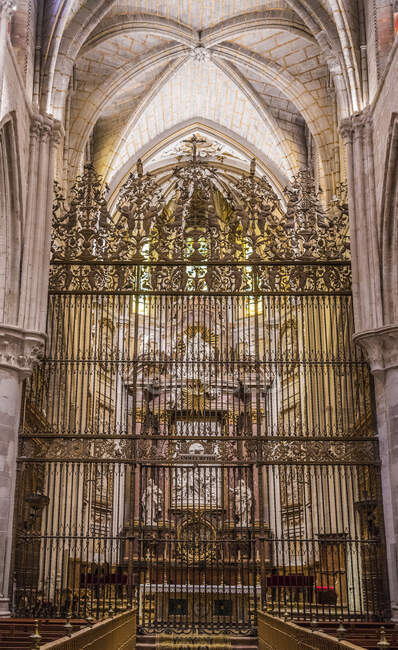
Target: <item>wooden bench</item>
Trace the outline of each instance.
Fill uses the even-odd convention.
[[[356,622],[348,621],[343,621],[343,625],[347,631],[344,636],[344,640],[369,650],[378,650],[377,643],[380,638],[380,627],[384,627],[387,639],[390,644],[390,650],[398,650],[398,629],[393,623],[389,623],[361,621]],[[319,629],[332,636],[336,636],[336,631],[339,623],[335,621],[319,621],[318,624]],[[311,627],[310,621],[294,621],[297,625],[307,628]]]
[[[31,636],[35,630],[35,619],[18,619],[0,619],[0,650],[23,650],[26,648],[32,648],[32,641]],[[39,633],[41,637],[41,644],[52,642],[65,636],[65,627],[66,619],[39,619]],[[87,622],[83,619],[75,619],[70,621],[74,631],[80,630],[83,626],[87,628]]]

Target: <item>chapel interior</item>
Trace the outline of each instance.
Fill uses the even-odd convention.
[[[398,648],[398,9],[397,0],[0,0],[0,648],[262,648],[345,648]]]

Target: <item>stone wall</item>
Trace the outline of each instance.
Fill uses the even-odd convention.
[[[44,0],[44,24],[36,29],[39,0],[0,0],[0,132],[6,121],[12,121],[16,150],[13,186],[18,198],[18,209],[11,214],[1,214],[0,253],[4,259],[11,250],[21,271],[13,274],[7,289],[15,307],[10,318],[0,325],[0,468],[0,568],[0,608],[7,612],[6,584],[8,579],[12,517],[12,498],[15,481],[15,456],[22,380],[29,373],[43,346],[47,292],[49,243],[51,224],[52,182],[55,164],[55,148],[62,138],[62,127],[51,117],[38,111],[40,78],[43,103],[69,124],[62,109],[70,82],[70,96],[76,90],[68,75],[72,70],[72,60],[66,56],[70,37],[77,39],[74,54],[77,61],[82,27],[90,22],[92,29],[107,11],[106,2],[91,1],[62,3],[72,22],[56,19],[60,3]],[[366,0],[364,17],[357,10],[360,4],[346,0],[346,23],[350,25],[356,67],[362,65],[358,44],[367,49],[368,70],[361,80],[368,78],[370,104],[366,106],[367,89],[354,87],[365,100],[351,103],[362,112],[347,117],[340,126],[347,148],[356,328],[359,341],[366,350],[376,379],[378,419],[383,467],[385,510],[390,576],[397,574],[398,524],[398,342],[398,249],[396,192],[398,127],[393,131],[398,119],[398,35],[394,43],[392,0]],[[300,48],[293,53],[291,41],[279,44],[297,67],[294,78],[288,77],[290,89],[297,86],[294,97],[306,111],[316,134],[324,133],[325,160],[336,175],[343,156],[334,131],[338,110],[327,101],[332,90],[326,82],[331,72],[340,77],[340,62],[333,52],[337,39],[326,28],[332,22],[342,38],[344,29],[338,5],[325,22],[323,8],[319,13],[319,21],[312,26],[323,53],[316,47],[310,60],[305,60],[315,43],[308,45],[302,68],[294,59],[303,55]],[[74,126],[67,129],[64,150],[58,152],[59,178],[67,181],[66,170],[78,145],[84,150],[81,133],[93,130],[88,109],[96,88],[88,85],[85,58],[81,57],[80,65],[75,66],[75,85],[82,95],[76,105]],[[273,117],[282,120],[282,134],[299,164],[312,144],[295,113],[282,109],[262,86],[264,69],[257,68],[250,81],[258,86],[261,99],[274,110]],[[51,75],[52,53],[62,36],[61,25],[65,27],[66,39],[58,62],[54,59],[54,80]],[[97,160],[104,166],[105,139],[97,128]],[[395,612],[398,619],[398,583],[392,579],[391,587]],[[43,58],[41,71],[39,56],[41,46],[50,56]],[[264,45],[255,55],[272,56]],[[142,58],[145,47],[137,41],[130,48],[138,47]],[[193,83],[197,82],[197,68],[191,66]],[[120,114],[120,101],[114,103],[115,114]],[[240,42],[240,56],[248,42]],[[319,4],[313,0],[314,17]],[[111,111],[109,123],[117,124]],[[119,145],[117,161],[123,162]],[[57,34],[52,45],[50,37],[56,30]],[[10,22],[14,4],[18,7]],[[178,36],[187,34],[178,27]]]
[[[378,75],[379,80],[370,105],[341,124],[341,132],[347,147],[351,239],[356,340],[366,352],[375,380],[375,393],[380,454],[382,466],[383,500],[392,611],[394,620],[398,620],[398,376],[398,203],[397,199],[398,165],[398,37],[388,45],[388,33],[379,45],[377,70],[373,70],[375,62],[371,57],[383,29],[389,33],[392,10],[388,3],[376,2],[374,31],[368,39],[369,75]]]
[[[8,38],[5,43],[0,44],[0,48],[4,48],[4,63],[3,74],[0,80],[2,91],[0,94],[0,124],[4,122],[11,115],[17,129],[16,130],[18,153],[18,166],[21,179],[26,179],[28,171],[29,145],[29,137],[32,111],[23,82],[22,76],[16,59],[14,50]],[[25,210],[27,185],[21,182],[22,210],[22,222]]]
[[[374,154],[375,184],[377,196],[377,205],[380,218],[380,213],[386,174],[386,156],[390,130],[393,117],[398,115],[398,35],[391,50],[387,65],[380,84],[379,89],[374,101],[373,113],[374,135]]]
[[[0,328],[0,616],[9,615],[8,594],[10,579],[17,445],[23,380],[30,374],[42,353],[45,339],[45,322],[48,280],[49,244],[51,225],[52,188],[55,148],[59,140],[60,125],[50,117],[39,113],[32,105],[31,98],[33,79],[33,48],[28,47],[23,58],[23,46],[14,49],[10,40],[10,19],[15,6],[11,0],[0,0],[0,225],[0,298],[2,309]],[[25,36],[31,33],[36,20],[33,4],[21,2],[18,27]]]

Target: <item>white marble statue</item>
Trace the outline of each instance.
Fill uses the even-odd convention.
[[[149,526],[156,524],[161,516],[162,512],[162,492],[158,486],[155,483],[153,479],[149,479],[147,486],[143,493],[141,502],[143,511],[143,521],[144,525]]]
[[[236,487],[230,491],[234,494],[234,512],[236,519],[237,526],[246,527],[251,523],[252,497],[252,492],[243,479],[240,479]]]

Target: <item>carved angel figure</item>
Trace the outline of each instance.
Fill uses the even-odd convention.
[[[143,493],[141,503],[142,503],[143,519],[144,525],[149,526],[156,524],[161,516],[162,512],[162,491],[155,483],[153,479],[149,479],[147,486]]]

